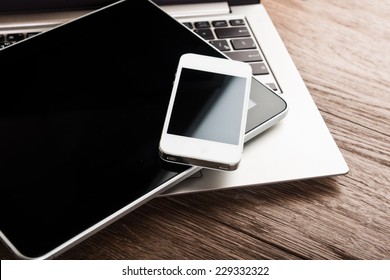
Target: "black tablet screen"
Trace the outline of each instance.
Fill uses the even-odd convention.
[[[124,1],[59,27],[0,51],[1,78],[0,111],[0,207],[1,211],[0,228],[5,237],[25,256],[38,257],[50,251],[124,207],[132,203],[164,182],[172,178],[187,167],[181,166],[179,170],[171,170],[162,165],[157,151],[175,72],[180,56],[187,52],[221,56],[218,52],[149,1]],[[135,20],[136,13],[142,20]]]

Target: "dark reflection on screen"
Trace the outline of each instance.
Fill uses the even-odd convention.
[[[245,94],[245,87],[246,83],[245,78],[190,69],[183,68],[178,86],[170,123],[168,129],[168,133],[172,134],[225,143],[230,144],[238,144],[239,142],[241,119]]]

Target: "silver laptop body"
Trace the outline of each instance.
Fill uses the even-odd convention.
[[[203,169],[198,176],[185,180],[167,191],[164,195],[181,194],[195,192],[265,184],[345,174],[349,171],[347,164],[328,129],[319,111],[301,77],[264,6],[259,1],[241,0],[214,3],[171,5],[161,7],[181,22],[209,20],[242,17],[246,19],[255,37],[272,75],[255,75],[263,84],[272,83],[275,77],[278,88],[277,92],[289,103],[289,113],[282,121],[257,137],[245,144],[244,155],[239,168],[233,172],[221,172]]]

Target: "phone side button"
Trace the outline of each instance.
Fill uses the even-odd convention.
[[[220,171],[221,170],[227,171],[230,169],[224,166],[219,166]]]
[[[172,156],[167,156],[166,159],[170,161],[177,161],[177,158]]]

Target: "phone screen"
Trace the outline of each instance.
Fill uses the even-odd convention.
[[[246,78],[186,68],[182,68],[170,121],[168,128],[168,133],[183,136],[211,141],[219,142],[236,145],[239,144],[241,120],[243,113],[243,105],[245,98]]]

